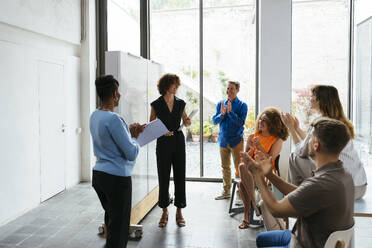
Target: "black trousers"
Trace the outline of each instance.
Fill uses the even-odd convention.
[[[125,177],[117,176],[98,171],[93,171],[93,187],[95,190],[105,211],[105,223],[107,227],[107,233],[106,248],[123,248],[127,246],[129,231],[131,208],[132,188],[131,177]]]
[[[175,194],[174,205],[179,208],[186,208],[186,199],[185,178],[186,174],[185,169],[185,140],[184,136],[182,132],[175,132],[174,136],[164,136],[158,139],[156,148],[157,162],[158,175],[159,187],[159,199],[158,203],[159,207],[164,208],[168,207],[170,203],[169,187],[171,167],[173,167],[173,173],[175,190]]]

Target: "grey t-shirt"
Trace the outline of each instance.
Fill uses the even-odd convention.
[[[313,177],[306,179],[299,185],[297,189],[289,194],[288,198],[291,204],[297,212],[299,216],[292,232],[291,247],[311,248],[324,247],[326,240],[332,232],[347,229],[354,225],[353,213],[354,211],[354,186],[352,176],[344,170],[342,161],[327,164],[315,171]]]

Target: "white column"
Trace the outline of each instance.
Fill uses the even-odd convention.
[[[96,106],[95,80],[96,74],[96,46],[95,17],[95,1],[83,0],[85,3],[85,24],[86,34],[84,39],[81,44],[81,112],[82,134],[81,178],[82,181],[91,181],[91,169],[94,163],[95,159],[93,154],[92,143],[89,128],[89,122],[90,114],[95,110]]]
[[[291,51],[291,44],[292,38],[291,34],[292,24],[292,0],[260,0],[259,13],[259,72],[258,76],[259,82],[259,104],[258,108],[260,113],[265,108],[271,106],[277,107],[284,112],[289,112],[291,104]],[[290,151],[290,138],[286,141],[282,150],[279,164],[282,176],[286,176],[288,167],[288,158]]]

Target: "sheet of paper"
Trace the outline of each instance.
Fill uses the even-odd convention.
[[[192,118],[198,111],[199,110],[196,109],[192,110],[192,111],[188,117],[191,121]],[[183,124],[179,127],[178,131],[181,131],[182,129],[185,125]]]
[[[141,147],[158,138],[169,132],[169,131],[160,119],[155,119],[155,120],[147,124],[143,132],[139,134],[137,141]]]

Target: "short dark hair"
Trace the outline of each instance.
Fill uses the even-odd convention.
[[[323,117],[316,120],[311,124],[314,128],[313,135],[319,140],[321,149],[324,153],[335,154],[335,155],[340,153],[350,140],[351,136],[349,129],[342,121],[337,120],[326,117]]]
[[[157,86],[159,93],[163,96],[164,96],[171,85],[176,84],[179,86],[180,86],[180,78],[175,74],[168,73],[161,76],[161,77],[158,82]]]
[[[98,77],[97,77],[95,81],[96,90],[97,94],[101,101],[105,101],[108,100],[113,97],[114,94],[117,89],[118,91],[119,86],[119,82],[111,75],[103,75]]]
[[[237,81],[228,81],[228,84],[232,84],[236,87],[235,88],[239,90],[240,88],[240,83]]]

